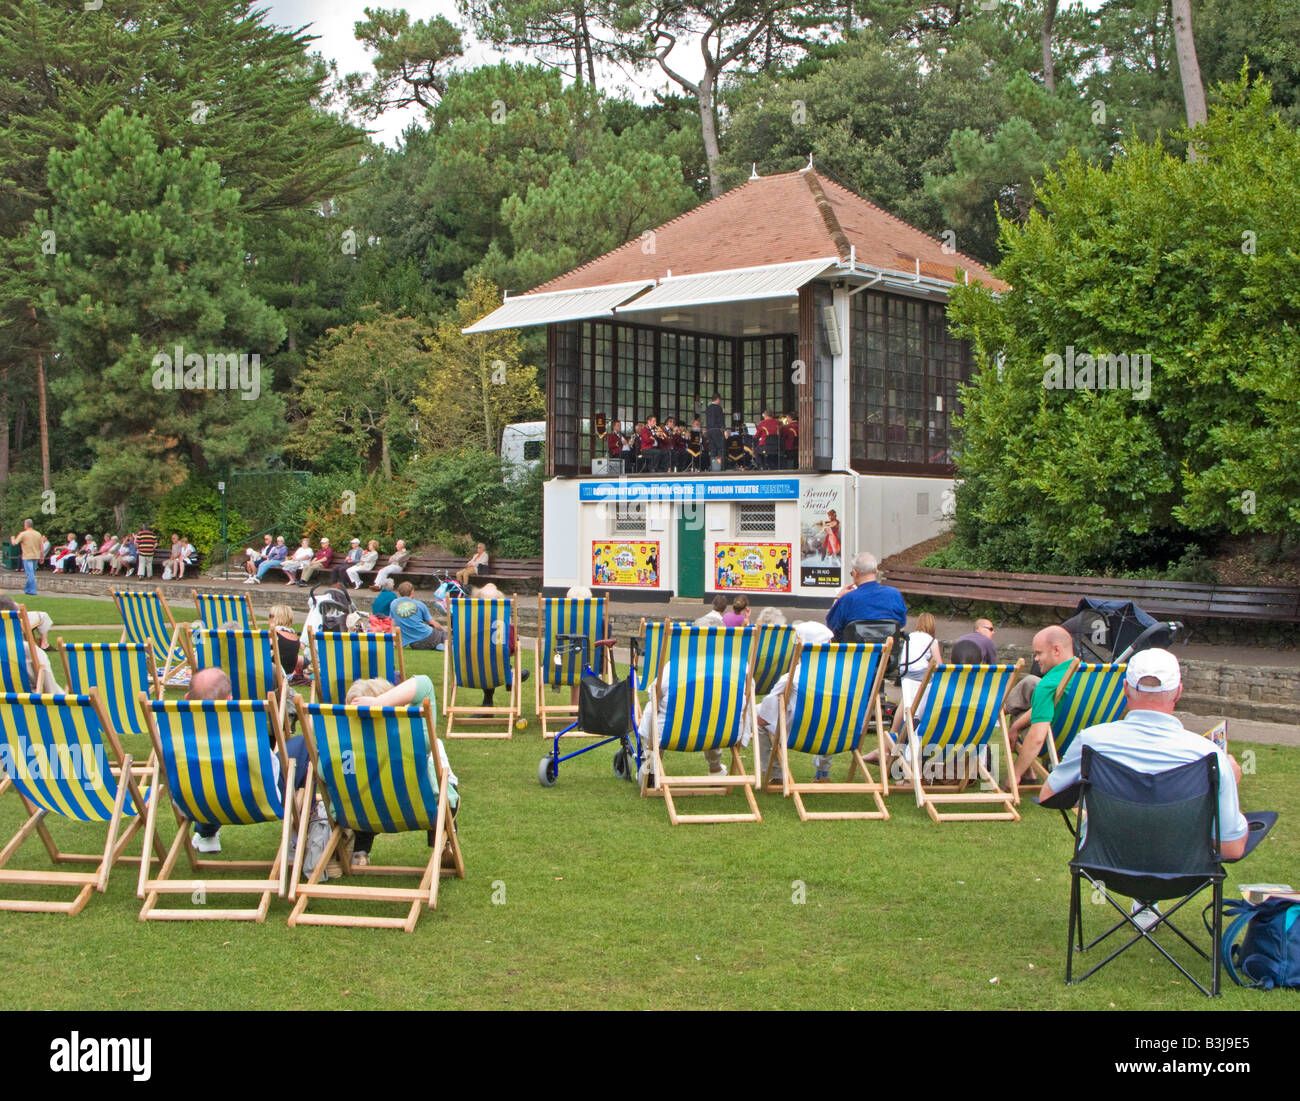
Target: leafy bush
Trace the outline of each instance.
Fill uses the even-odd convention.
[[[391,553],[397,538],[403,538],[412,548],[425,540],[426,532],[413,528],[403,501],[407,488],[402,479],[387,480],[380,474],[364,475],[354,471],[313,475],[288,494],[281,513],[283,522],[279,531],[292,546],[304,535],[315,541],[327,536],[337,551],[346,548],[351,538],[356,537],[364,544],[373,539],[378,540],[382,552]]]
[[[221,542],[222,498],[214,483],[192,474],[186,481],[165,495],[159,504],[154,524],[159,536],[161,546],[166,548],[172,532],[187,537],[206,560]],[[247,539],[251,532],[238,510],[228,508],[226,512],[227,540],[230,545],[235,545]]]
[[[538,466],[525,477],[506,483],[503,462],[492,453],[471,448],[452,453],[443,453],[407,468],[411,486],[406,500],[414,521],[447,549],[468,554],[474,542],[483,541],[494,555],[505,557],[533,557],[541,554],[543,469]]]
[[[93,532],[97,540],[105,531],[118,531],[112,506],[96,504],[89,499],[80,488],[79,481],[84,471],[66,470],[52,474],[53,497],[44,497],[40,472],[14,474],[0,493],[0,531],[10,534],[19,530],[24,519],[31,518],[35,526],[57,545],[69,531],[75,531],[79,538],[88,532]],[[134,517],[132,510],[127,508],[128,527],[134,519],[142,521],[144,516]]]

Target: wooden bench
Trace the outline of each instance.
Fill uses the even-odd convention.
[[[1237,586],[1156,580],[967,571],[916,567],[882,568],[882,580],[909,595],[942,599],[964,614],[976,603],[993,603],[1012,609],[1034,606],[1073,611],[1081,598],[1130,600],[1156,618],[1180,617],[1288,624],[1300,624],[1300,586]]]
[[[416,583],[423,582],[436,584],[445,578],[453,578],[456,572],[465,566],[467,558],[440,553],[440,555],[417,555],[412,557],[398,578]],[[475,582],[479,584],[490,582],[512,582],[523,581],[540,583],[543,576],[543,564],[540,558],[527,559],[489,559],[489,569],[476,575]],[[365,584],[372,583],[378,571],[363,571],[361,575]],[[387,557],[381,556],[378,566],[382,569]]]

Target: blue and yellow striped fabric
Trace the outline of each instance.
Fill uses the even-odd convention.
[[[315,691],[320,703],[343,703],[348,689],[356,680],[384,679],[395,685],[401,681],[397,641],[395,635],[384,633],[323,632],[313,635],[315,650]]]
[[[669,667],[666,682],[665,720],[659,734],[660,749],[689,752],[728,747],[739,742],[742,735],[755,632],[753,628],[696,627],[672,623],[666,636],[664,659]]]
[[[923,701],[915,716],[914,725],[921,746],[951,749],[983,746],[997,728],[997,719],[1015,670],[1012,665],[941,665],[931,675]]]
[[[431,745],[421,707],[361,707],[312,703],[307,709],[319,765],[319,775],[329,793],[335,820],[345,828],[380,833],[435,829],[439,799],[429,775]]]
[[[198,630],[195,651],[198,668],[220,667],[231,679],[233,698],[241,700],[263,700],[277,689],[276,672],[276,657],[270,630],[218,631]]]
[[[771,692],[777,680],[789,670],[797,636],[793,627],[770,625],[758,627],[754,674],[756,696],[764,696]]]
[[[200,593],[196,591],[194,595],[199,619],[206,630],[218,630],[224,623],[238,622],[244,630],[256,629],[255,621],[251,616],[247,594],[243,593]]]
[[[1079,732],[1093,725],[1115,721],[1122,716],[1127,706],[1123,690],[1126,664],[1082,664],[1076,669],[1058,707],[1059,714],[1053,724],[1053,735],[1059,760]]]
[[[169,617],[159,593],[138,591],[114,591],[113,596],[117,602],[129,642],[150,646],[155,662],[161,671],[168,659],[173,633]]]
[[[602,651],[597,650],[596,643],[605,638],[605,598],[582,599],[542,598],[541,662],[545,683],[552,688],[567,687],[578,683],[583,672],[583,655],[576,651],[562,653],[560,664],[556,663],[557,635],[582,635],[588,640],[587,661],[598,673],[603,666]]]
[[[79,695],[88,694],[91,689],[95,689],[114,729],[117,733],[147,734],[148,730],[138,707],[138,694],[153,695],[157,683],[151,674],[148,647],[142,644],[128,643],[63,643],[61,648],[70,691]]]
[[[7,693],[0,697],[0,768],[30,802],[52,813],[80,821],[99,822],[111,820],[119,789],[106,753],[101,726],[90,696]],[[124,803],[124,815],[133,817],[138,812],[128,790]]]
[[[2,610],[0,614],[0,689],[7,693],[31,693],[34,689],[28,669],[28,651],[21,611]]]
[[[271,736],[266,701],[243,700],[166,700],[147,703],[158,728],[169,793],[182,814],[196,823],[213,825],[246,824],[283,819],[284,806],[272,760]]]
[[[641,660],[638,672],[638,685],[641,690],[648,691],[658,672],[660,655],[662,650],[666,624],[662,621],[643,621],[643,630]]]
[[[789,749],[811,754],[834,755],[858,748],[869,721],[872,695],[883,652],[882,644],[829,644],[807,646],[801,650],[793,696],[794,716],[787,733],[786,745]]]
[[[452,652],[452,669],[457,687],[485,689],[512,686],[512,669],[509,651],[510,632],[512,617],[512,602],[507,599],[455,599],[450,602],[450,645]]]

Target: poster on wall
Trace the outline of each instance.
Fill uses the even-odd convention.
[[[791,591],[791,544],[787,543],[717,543],[715,549],[714,588],[720,591],[740,590],[754,592],[787,593]]]
[[[642,541],[601,541],[592,543],[592,584],[602,586],[610,585],[640,587],[659,587],[659,543]]]
[[[844,584],[843,575],[842,517],[844,508],[843,487],[841,482],[824,482],[820,481],[803,483],[800,495],[800,525],[801,531],[800,582],[802,586],[838,590]]]

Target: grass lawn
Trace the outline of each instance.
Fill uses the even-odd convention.
[[[1153,953],[1135,949],[1080,987],[1063,984],[1070,840],[1058,815],[1026,805],[1020,823],[932,823],[903,790],[890,797],[890,822],[800,822],[791,804],[774,795],[759,795],[763,823],[671,828],[663,805],[613,777],[608,747],[563,765],[557,786],[544,791],[535,776],[543,745],[535,719],[510,742],[451,741],[447,748],[464,798],[458,822],[469,878],[443,881],[438,911],[423,915],[414,933],[285,926],[288,901],[277,899],[265,924],[139,922],[133,867],[123,865],[78,917],[0,913],[0,934],[10,946],[0,994],[6,1008],[614,1008],[1293,1009],[1295,998],[1226,987],[1221,1000],[1206,1000]],[[1282,822],[1242,868],[1230,868],[1225,896],[1237,897],[1236,882],[1297,880],[1300,749],[1240,743],[1234,752],[1255,751],[1255,772],[1244,785],[1246,807],[1281,810]],[[273,826],[223,829],[224,856],[265,857],[274,850]],[[374,853],[380,862],[424,860],[424,836],[379,837]],[[441,688],[442,654],[407,653],[407,672],[432,674]],[[17,798],[0,797],[0,829],[7,838],[21,817]],[[56,821],[56,837],[93,846],[93,831]],[[40,868],[45,854],[34,840],[13,865]],[[1085,921],[1094,932],[1110,910],[1085,906]],[[1188,905],[1183,928],[1195,929],[1201,907]],[[523,687],[531,717],[531,681]]]
[[[51,640],[52,645],[60,625],[117,624],[120,632],[121,619],[114,600],[83,597],[46,596],[42,594],[32,597],[19,593],[9,593],[16,602],[23,604],[30,611],[43,611],[49,614],[55,625]],[[193,619],[193,604],[191,600],[180,606],[186,609],[188,618]]]

